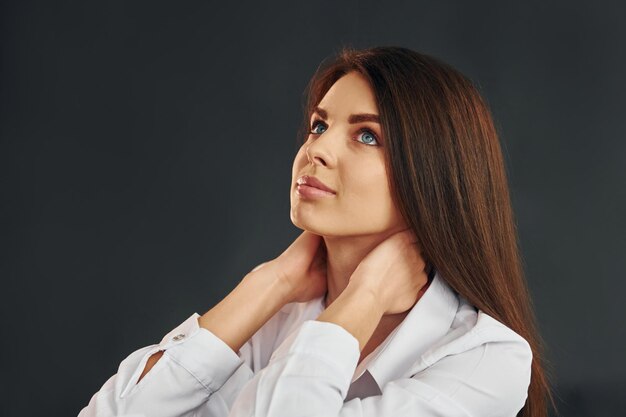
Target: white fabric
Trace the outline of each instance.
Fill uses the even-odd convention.
[[[358,339],[338,324],[315,320],[324,309],[323,296],[306,303],[288,303],[275,315],[236,353],[209,330],[199,327],[197,312],[165,336],[159,344],[145,347],[134,352],[121,362],[117,374],[110,377],[80,413],[79,417],[129,416],[162,417],[183,416],[194,417],[280,417],[316,416],[321,417],[461,417],[513,417],[524,405],[530,380],[532,353],[526,340],[509,328],[471,305],[447,285],[437,272],[430,286],[404,319],[385,340],[357,366],[360,355]],[[158,350],[165,350],[162,357],[140,382],[136,383],[149,357]]]

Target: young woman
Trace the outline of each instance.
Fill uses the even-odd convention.
[[[394,417],[409,416],[546,416],[550,392],[541,361],[541,347],[523,274],[501,150],[490,112],[472,83],[458,71],[434,58],[402,47],[377,47],[359,51],[345,47],[330,61],[319,67],[308,86],[301,146],[294,160],[290,193],[292,222],[304,232],[279,256],[252,269],[226,298],[202,316],[195,313],[156,344],[139,349],[126,358],[78,416],[140,415],[145,416],[342,416]]]

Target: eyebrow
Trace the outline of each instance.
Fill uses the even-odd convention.
[[[363,114],[353,114],[349,116],[348,121],[350,124],[354,124],[364,122],[372,122],[380,124],[380,119],[378,115],[374,114],[369,114],[365,113]],[[317,106],[313,108],[313,112],[318,114],[324,119],[328,119],[328,114],[326,110]]]

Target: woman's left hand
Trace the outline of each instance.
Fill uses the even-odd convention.
[[[409,227],[390,236],[379,244],[367,254],[356,268],[349,281],[349,287],[360,287],[372,291],[379,302],[383,314],[399,314],[411,309],[427,288],[428,278],[425,269],[425,262],[421,256],[421,251],[415,242],[415,236]]]

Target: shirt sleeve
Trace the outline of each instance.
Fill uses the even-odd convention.
[[[244,387],[234,403],[229,417],[291,417],[306,416],[341,417],[433,417],[437,416],[456,417],[514,417],[525,403],[530,377],[531,350],[524,339],[481,344],[479,335],[469,335],[478,342],[472,349],[443,357],[412,377],[393,380],[382,387],[381,394],[364,398],[354,398],[344,403],[360,354],[358,340],[344,328],[333,323],[308,319],[278,347],[266,368],[257,373]]]
[[[208,400],[236,373],[241,382],[249,380],[252,376],[251,364],[246,362],[247,355],[242,355],[241,351],[250,352],[249,340],[237,354],[228,345],[207,329],[200,327],[198,321],[199,315],[195,313],[166,335],[159,344],[152,345],[136,350],[120,363],[117,373],[109,378],[97,393],[93,395],[88,405],[80,411],[79,417],[96,417],[130,415],[136,417],[143,416],[155,417],[194,416],[199,407],[203,408],[203,416],[226,416],[228,411],[222,398],[207,405]],[[146,375],[137,383],[149,357],[159,351],[164,351],[163,355]]]

